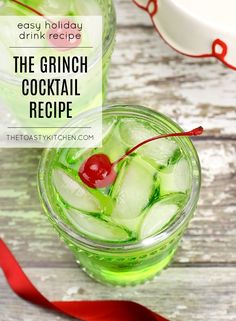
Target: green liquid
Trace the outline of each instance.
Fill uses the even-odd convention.
[[[193,182],[193,169],[188,155],[177,139],[162,139],[143,146],[117,166],[117,178],[113,185],[108,188],[93,190],[82,183],[78,175],[78,170],[83,161],[93,154],[104,153],[110,157],[111,161],[115,161],[129,149],[141,141],[165,132],[164,127],[141,118],[104,113],[103,130],[103,144],[101,148],[87,149],[62,149],[50,151],[47,166],[47,193],[50,197],[50,202],[61,221],[76,234],[96,244],[111,245],[109,250],[99,249],[99,246],[92,249],[72,239],[52,221],[57,230],[75,254],[77,259],[89,275],[100,281],[122,285],[140,283],[152,278],[169,263],[176,249],[180,237],[186,228],[186,223],[169,237],[155,245],[148,246],[149,240],[165,231],[178,220],[189,199]],[[144,245],[134,250],[125,249],[137,244]]]
[[[59,0],[38,0],[34,1],[26,0],[20,0],[25,4],[32,7],[46,16],[85,16],[102,15],[103,19],[103,46],[102,69],[102,92],[100,89],[100,79],[96,75],[98,66],[96,62],[91,66],[92,70],[88,79],[90,86],[82,96],[74,97],[70,99],[73,103],[73,106],[80,105],[79,109],[73,107],[73,117],[82,111],[88,110],[92,108],[101,106],[101,101],[105,103],[107,92],[107,77],[112,53],[114,48],[116,23],[115,25],[115,13],[112,0]],[[10,63],[2,65],[0,72],[4,75],[10,75],[6,78],[1,76],[0,83],[0,98],[3,103],[3,107],[10,110],[24,126],[30,126],[31,122],[26,112],[22,112],[29,104],[29,98],[21,95],[21,81],[25,75],[20,75],[17,81],[10,76],[12,72],[9,69]],[[0,7],[0,16],[33,16],[37,17],[37,15],[29,10],[9,0],[6,0]],[[9,59],[14,55],[28,55],[28,50],[24,49],[12,49],[9,52]],[[8,39],[4,37],[4,32],[0,37],[2,44],[6,44],[4,50],[9,50],[7,43]],[[59,54],[56,50],[52,52],[44,50],[44,55]],[[40,49],[31,52],[35,57],[36,62],[38,53],[40,56]],[[41,97],[41,101],[50,101],[52,97]],[[43,120],[38,120],[38,126],[44,126]],[[8,53],[3,52],[3,60]],[[56,119],[53,126],[57,126]],[[37,127],[37,118],[34,124]],[[62,97],[61,100],[69,100]],[[70,77],[65,74],[65,78]],[[46,44],[42,43],[42,47]]]

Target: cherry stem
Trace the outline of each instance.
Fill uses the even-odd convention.
[[[183,137],[198,136],[202,134],[204,130],[202,126],[201,126],[187,132],[173,133],[165,134],[153,137],[146,140],[138,144],[131,149],[127,151],[124,155],[114,162],[113,161],[112,166],[114,166],[116,165],[139,148],[144,145],[148,143],[162,138],[175,137]]]
[[[40,16],[45,17],[45,15],[33,8],[25,4],[20,1],[16,0],[9,0],[19,5],[24,7],[29,10]]]
[[[42,17],[49,22],[51,23],[53,22],[49,19],[43,14],[37,10],[30,6],[25,4],[18,0],[9,0],[31,11],[37,15]]]

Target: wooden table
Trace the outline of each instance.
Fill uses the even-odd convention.
[[[203,184],[198,210],[183,240],[173,263],[169,269],[165,271],[153,282],[133,288],[112,288],[94,283],[77,266],[71,254],[58,238],[44,215],[39,202],[36,185],[37,166],[42,150],[32,149],[1,149],[0,155],[0,237],[4,238],[28,274],[43,293],[51,299],[130,299],[139,302],[164,315],[172,321],[236,321],[236,160],[236,72],[229,70],[214,60],[196,60],[179,55],[166,46],[154,32],[147,16],[128,0],[116,0],[118,15],[118,26],[117,42],[110,74],[109,102],[121,102],[147,105],[172,117],[186,129],[200,125],[206,127],[206,136],[194,140],[202,162]],[[10,321],[67,320],[67,318],[48,313],[19,299],[10,291],[0,271],[0,321]]]

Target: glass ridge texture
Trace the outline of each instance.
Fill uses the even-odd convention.
[[[114,285],[134,285],[151,279],[170,263],[178,246],[180,240],[195,210],[199,196],[201,177],[200,163],[195,149],[190,139],[185,137],[167,139],[151,142],[131,155],[116,168],[118,175],[113,185],[107,189],[95,190],[88,188],[79,181],[78,170],[83,161],[92,154],[104,152],[114,161],[135,144],[145,138],[167,133],[183,131],[180,127],[167,117],[152,110],[141,106],[120,105],[104,108],[103,115],[103,122],[104,134],[102,147],[94,149],[46,149],[41,160],[38,175],[38,181],[39,191],[43,206],[50,221],[63,240],[75,255],[76,260],[89,275],[98,281]],[[95,111],[83,117],[96,117]]]

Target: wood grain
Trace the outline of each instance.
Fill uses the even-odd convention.
[[[185,128],[201,124],[205,127],[209,135],[222,136],[231,138],[236,136],[236,94],[235,89],[236,73],[228,69],[214,59],[197,59],[186,57],[177,53],[166,45],[153,29],[149,18],[146,13],[135,7],[131,1],[123,0],[115,1],[118,13],[118,27],[116,48],[113,54],[109,85],[109,102],[116,103],[122,102],[149,106],[172,117]]]
[[[117,42],[110,69],[108,103],[121,103],[145,105],[172,117],[186,129],[200,125],[206,127],[206,135],[194,141],[202,164],[203,179],[201,195],[198,209],[183,239],[171,267],[153,282],[134,288],[110,288],[93,282],[77,267],[72,255],[58,238],[42,211],[37,193],[36,175],[38,163],[42,150],[38,149],[0,149],[0,237],[4,237],[8,244],[33,280],[46,295],[53,299],[131,299],[148,306],[174,321],[236,321],[236,166],[235,162],[236,150],[236,73],[212,59],[195,59],[181,56],[164,44],[153,29],[149,17],[129,0],[115,0],[118,14],[118,23]],[[41,310],[21,301],[8,288],[0,271],[0,321],[71,320]]]
[[[174,262],[175,265],[204,264],[236,264],[236,217],[235,213],[236,207],[235,197],[236,191],[235,177],[236,165],[235,161],[236,141],[213,141],[203,139],[195,142],[202,163],[203,179],[201,195],[198,210],[187,231]],[[38,163],[42,151],[35,149],[30,150],[24,149],[13,150],[9,149],[3,149],[0,155],[0,224],[1,228],[0,235],[6,239],[24,266],[75,266],[72,256],[58,238],[43,213],[38,196],[36,179]]]
[[[90,280],[79,268],[63,269],[27,269],[25,271],[42,292],[52,300],[78,300],[117,299],[121,300],[126,299],[138,302],[173,320],[178,321],[188,320],[195,321],[209,320],[216,321],[236,321],[236,270],[233,268],[173,268],[165,271],[152,282],[133,288],[112,288],[98,284],[94,285],[94,281]],[[55,316],[20,300],[10,291],[2,277],[0,277],[1,299],[1,306],[5,307],[1,313],[1,321],[33,321],[44,320],[51,321],[72,320],[68,318]]]
[[[156,34],[153,28],[133,27],[128,33],[126,27],[121,27],[118,32],[117,39],[117,45],[113,57],[113,63],[110,74],[110,86],[109,97],[110,101],[114,103],[123,102],[129,104],[136,104],[148,106],[170,116],[186,129],[200,124],[204,126],[208,135],[214,135],[218,137],[235,137],[236,131],[236,110],[235,106],[236,98],[235,86],[236,78],[236,74],[234,71],[227,69],[221,64],[212,59],[195,59],[183,56],[178,54],[168,47],[164,43]]]

